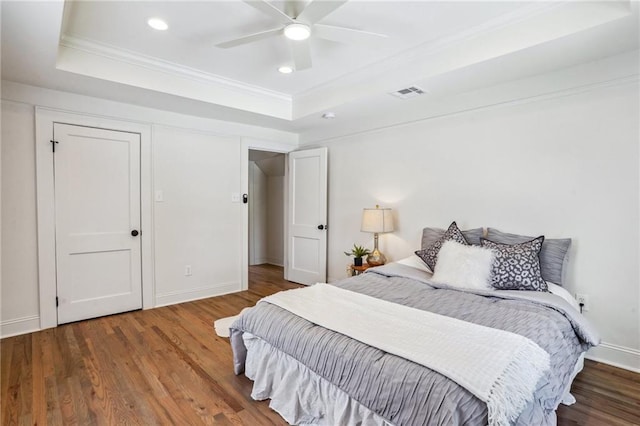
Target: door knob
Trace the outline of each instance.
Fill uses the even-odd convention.
[[[135,237],[139,235],[139,231],[137,230],[132,230],[131,233],[131,235]]]
[[[325,226],[321,224],[317,226],[317,229],[321,230],[325,229]]]

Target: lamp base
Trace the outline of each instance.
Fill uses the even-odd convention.
[[[366,260],[369,265],[372,266],[380,266],[385,264],[386,262],[386,257],[376,248],[375,248],[372,253],[368,256]]]

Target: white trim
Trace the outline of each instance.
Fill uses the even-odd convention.
[[[155,307],[159,307],[192,301],[234,293],[239,291],[240,283],[236,282],[229,283],[217,284],[212,286],[202,287],[185,291],[181,290],[164,293],[156,295],[156,302]]]
[[[116,60],[133,65],[154,70],[159,70],[171,74],[210,84],[224,85],[233,88],[239,92],[247,92],[257,95],[271,97],[283,101],[291,102],[292,96],[288,94],[245,83],[240,81],[209,73],[196,69],[124,49],[112,46],[108,44],[69,35],[63,35],[60,42],[60,46],[66,47]]]
[[[24,317],[3,321],[0,325],[0,337],[3,338],[34,332],[40,330],[40,318],[37,314],[32,316]]]
[[[134,58],[132,54],[95,45],[95,50],[67,43],[59,45],[56,66],[58,70],[81,74],[87,76],[188,98],[290,121],[292,117],[292,103],[291,96],[266,89],[260,89],[229,80],[225,82],[218,77],[184,67],[182,68],[168,63],[141,57]]]
[[[242,138],[240,155],[241,159],[241,194],[249,194],[249,150],[258,150],[283,153],[287,154],[297,149],[298,144],[286,143],[279,143],[252,138]],[[249,245],[248,205],[244,204],[245,208],[242,209],[242,226],[241,261],[241,283],[240,291],[248,290]],[[287,205],[288,201],[287,194],[287,186],[284,189],[285,218],[284,219],[286,225]],[[287,161],[285,159],[285,186],[287,185],[288,173]],[[287,230],[285,225],[284,230],[284,236],[286,242],[287,240]],[[284,264],[287,265],[287,256],[285,252]],[[286,268],[285,269],[285,279],[287,279]]]
[[[55,305],[56,289],[55,224],[53,165],[50,140],[52,139],[54,122],[131,132],[140,134],[141,150],[141,226],[143,309],[153,308],[153,297],[155,286],[153,271],[153,213],[151,154],[151,126],[147,124],[99,117],[44,108],[36,106],[35,111],[36,130],[35,135],[37,204],[38,263],[40,307],[40,329],[57,327],[57,310]]]
[[[598,346],[590,349],[587,353],[586,358],[592,360],[635,372],[640,374],[640,350],[626,347],[604,342],[603,342]]]

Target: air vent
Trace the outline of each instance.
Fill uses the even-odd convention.
[[[416,86],[412,86],[407,88],[406,88],[395,91],[390,93],[392,95],[398,97],[402,99],[408,99],[419,95],[423,95],[425,92],[424,90]]]

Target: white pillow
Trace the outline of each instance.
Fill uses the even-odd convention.
[[[439,251],[433,277],[433,281],[460,288],[484,290],[492,290],[491,281],[492,266],[495,258],[495,253],[490,249],[477,246],[467,246],[451,240],[445,242]]]

